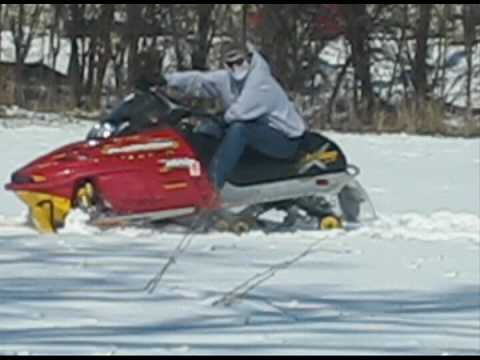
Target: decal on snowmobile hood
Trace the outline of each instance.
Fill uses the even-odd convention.
[[[156,141],[150,143],[142,144],[138,144],[132,145],[116,148],[107,148],[104,152],[104,154],[109,155],[113,155],[131,153],[140,152],[155,151],[159,151],[173,149],[179,146],[175,141]]]

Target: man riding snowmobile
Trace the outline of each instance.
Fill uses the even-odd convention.
[[[306,129],[304,121],[288,98],[285,92],[273,76],[270,67],[264,58],[252,48],[248,51],[241,48],[232,48],[226,55],[225,60],[226,70],[203,72],[189,71],[170,74],[155,80],[155,84],[166,85],[188,95],[205,98],[218,98],[222,100],[225,110],[224,121],[227,126],[220,146],[217,150],[209,166],[209,174],[211,182],[219,192],[224,188],[226,181],[235,169],[246,149],[248,147],[270,158],[281,160],[291,160],[297,152]]]
[[[334,142],[318,133],[306,131],[305,124],[270,71],[268,64],[257,52],[229,51],[226,61],[229,69],[210,72],[190,72],[176,73],[154,80],[144,80],[137,83],[138,91],[130,95],[109,115],[93,127],[85,140],[63,146],[38,158],[14,172],[6,189],[15,192],[29,208],[29,220],[40,232],[51,233],[64,226],[67,217],[73,209],[80,209],[89,215],[91,224],[99,227],[126,226],[162,226],[170,224],[180,224],[192,229],[205,229],[197,220],[208,214],[206,228],[243,233],[252,230],[277,231],[303,229],[337,229],[376,217],[367,194],[357,180],[361,170],[349,163],[342,149]],[[160,89],[154,89],[158,85],[169,86],[188,94],[222,99],[227,111],[222,118],[183,105]]]

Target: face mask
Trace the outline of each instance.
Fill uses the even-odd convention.
[[[231,69],[232,75],[232,77],[237,81],[243,81],[247,76],[250,70],[249,65],[247,61],[246,60],[243,64],[238,66],[234,66],[232,70]]]

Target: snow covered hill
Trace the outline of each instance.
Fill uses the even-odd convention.
[[[12,194],[0,190],[0,355],[89,354],[167,354],[180,355],[203,354],[314,354],[433,355],[480,354],[480,141],[391,135],[386,136],[330,134],[345,150],[352,162],[362,168],[361,181],[369,192],[380,216],[380,221],[355,231],[323,233],[303,232],[268,236],[256,233],[241,237],[219,234],[195,236],[189,249],[167,273],[155,292],[150,294],[144,288],[162,267],[184,236],[136,229],[125,229],[103,232],[86,226],[82,214],[74,214],[58,236],[39,236],[23,224],[26,209]],[[0,182],[6,183],[14,170],[38,156],[63,144],[83,138],[89,125],[78,124],[46,126],[29,122],[9,120],[0,124]]]

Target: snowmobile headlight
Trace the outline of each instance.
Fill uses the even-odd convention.
[[[33,178],[30,176],[26,176],[15,173],[14,175],[13,173],[11,180],[12,184],[21,185],[33,184],[34,182]]]
[[[36,183],[43,183],[47,181],[47,178],[45,176],[37,175],[33,175],[32,178],[33,182]]]
[[[14,174],[11,180],[12,184],[20,185],[24,185],[33,184],[43,183],[47,181],[47,179],[45,176],[37,175],[26,176],[17,174]]]

